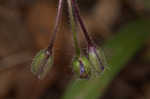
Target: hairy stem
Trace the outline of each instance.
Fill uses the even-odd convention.
[[[54,43],[54,41],[56,37],[56,33],[58,32],[58,28],[59,24],[62,14],[63,6],[63,1],[65,0],[59,0],[58,9],[56,19],[54,28],[53,32],[49,45],[47,49],[47,51],[51,53]]]
[[[82,18],[81,18],[78,6],[76,0],[72,0],[72,4],[75,16],[79,22],[79,23],[84,34],[87,41],[88,45],[93,45],[93,43],[91,39],[85,26],[83,20],[82,22]]]
[[[73,13],[72,4],[71,0],[67,0],[68,4],[69,14],[70,18],[70,22],[71,26],[72,29],[71,29],[73,33],[73,37],[74,41],[75,49],[77,57],[80,56],[80,49],[78,44],[77,35],[76,22],[76,20]]]

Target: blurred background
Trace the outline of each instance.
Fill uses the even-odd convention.
[[[60,26],[59,31],[56,38],[54,50],[54,54],[55,60],[54,65],[44,80],[38,80],[30,71],[30,67],[32,60],[34,56],[40,49],[44,49],[48,46],[54,24],[57,8],[58,0],[0,0],[0,99],[61,99],[69,83],[73,76],[73,74],[70,66],[74,52],[73,42],[72,38],[72,34],[70,31],[69,17],[68,16],[66,3],[65,2],[63,17]],[[90,34],[94,40],[96,44],[100,46],[104,44],[104,42],[108,40],[113,36],[117,35],[117,31],[125,25],[140,18],[149,19],[150,17],[150,0],[78,0],[79,6],[81,10],[81,14],[83,18],[87,28]],[[145,44],[142,47],[126,65],[113,80],[106,91],[100,99],[150,99],[150,40],[147,40]],[[84,49],[86,44],[83,35],[79,32],[79,39],[81,47]],[[111,49],[107,49],[107,53],[111,53]]]

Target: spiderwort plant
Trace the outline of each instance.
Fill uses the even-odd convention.
[[[105,68],[103,67],[105,66],[104,61],[105,61],[104,58],[105,57],[102,51],[96,47],[89,35],[87,30],[80,15],[79,9],[76,0],[67,0],[68,8],[70,19],[71,29],[73,33],[73,37],[74,41],[76,55],[75,56],[73,59],[72,66],[73,64],[73,70],[76,75],[80,78],[84,78],[85,79],[95,77],[95,74],[98,74],[104,71]],[[50,68],[52,67],[53,63],[53,58],[54,60],[52,49],[53,49],[53,45],[56,37],[56,34],[58,30],[59,21],[60,21],[62,13],[63,5],[64,0],[59,0],[58,10],[56,18],[56,21],[52,37],[49,45],[47,49],[40,51],[35,57],[32,63],[31,70],[33,73],[33,74],[37,75],[39,79],[40,79],[44,78]],[[87,55],[82,54],[80,48],[78,44],[77,33],[77,23],[78,23],[82,30],[87,42]]]
[[[81,17],[80,14],[77,2],[75,1],[77,0],[70,0],[72,1],[71,4],[73,11],[72,9],[75,18],[75,22],[76,20],[79,24],[82,30],[87,42],[88,47],[87,48],[88,60],[90,63],[90,65],[88,65],[88,68],[92,69],[91,70],[91,77],[95,76],[95,74],[98,74],[104,71],[105,68],[104,67],[106,64],[105,57],[101,49],[96,47],[94,43],[90,37],[87,30]],[[69,3],[69,0],[68,1]]]

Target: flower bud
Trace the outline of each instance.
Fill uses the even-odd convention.
[[[86,57],[82,56],[84,57],[76,58],[74,59],[73,64],[73,69],[75,73],[76,73],[78,77],[83,78],[89,78],[91,74],[91,65],[89,61]]]
[[[105,68],[106,62],[104,54],[102,50],[97,48],[93,46],[90,46],[88,50],[89,59],[94,68],[95,71],[99,73],[103,72]]]
[[[52,67],[53,63],[53,59],[51,53],[50,53],[46,50],[40,50],[42,51],[38,52],[36,56],[35,56],[31,65],[31,70],[34,75],[38,76],[39,79],[43,79],[46,75],[49,69]]]

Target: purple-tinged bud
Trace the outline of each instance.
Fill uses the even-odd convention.
[[[99,48],[97,48],[94,46],[89,46],[88,51],[88,56],[89,54],[88,58],[89,56],[89,61],[90,61],[93,67],[94,71],[97,71],[95,72],[100,73],[104,71],[106,65],[107,65],[103,51]]]
[[[39,79],[43,79],[46,75],[50,68],[52,67],[53,63],[53,59],[52,55],[49,51],[45,50],[41,50],[41,51],[37,53],[37,54],[34,58],[31,65],[31,70],[34,75],[38,76]]]
[[[84,57],[76,58],[73,60],[73,68],[74,72],[78,77],[88,79],[86,78],[90,78],[91,74],[91,65],[89,61],[86,57],[82,56]]]

